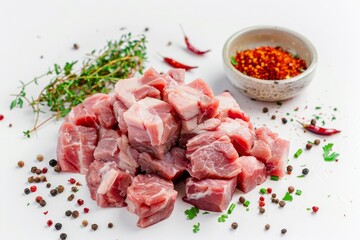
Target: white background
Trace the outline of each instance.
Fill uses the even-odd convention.
[[[0,113],[6,117],[0,124],[0,156],[1,162],[0,185],[0,239],[58,239],[61,232],[68,232],[68,239],[279,239],[323,239],[356,238],[360,212],[359,164],[360,146],[359,81],[360,1],[291,1],[287,0],[221,1],[87,1],[54,0],[38,1],[4,1],[0,2],[0,84]],[[191,221],[187,220],[183,212],[189,205],[181,201],[180,193],[174,212],[167,220],[146,229],[136,228],[136,217],[123,209],[99,209],[90,199],[85,185],[76,195],[84,199],[91,212],[85,216],[75,203],[66,202],[70,187],[66,182],[69,177],[74,177],[84,183],[83,176],[67,174],[55,174],[50,170],[47,178],[53,185],[62,184],[66,187],[65,193],[54,198],[50,196],[43,183],[36,194],[24,195],[23,189],[29,186],[26,182],[31,166],[46,166],[49,159],[56,157],[56,139],[59,123],[50,122],[29,139],[23,138],[21,132],[31,127],[35,118],[29,109],[8,111],[12,93],[17,93],[20,80],[27,81],[44,72],[55,63],[63,64],[67,61],[82,59],[86,53],[102,47],[107,41],[116,39],[123,33],[130,31],[134,34],[142,33],[148,27],[148,60],[146,67],[153,66],[161,72],[169,69],[156,54],[160,53],[199,67],[186,75],[188,81],[200,76],[211,85],[215,93],[228,89],[233,92],[241,107],[250,115],[255,126],[267,125],[291,142],[289,163],[294,166],[294,174],[278,182],[268,180],[263,186],[272,188],[281,198],[290,184],[303,191],[302,197],[297,196],[282,209],[271,203],[266,194],[266,213],[259,216],[257,208],[258,188],[245,196],[251,201],[249,212],[239,204],[225,223],[217,223],[218,214],[202,215]],[[221,50],[226,39],[236,31],[253,25],[275,25],[289,28],[302,34],[311,40],[318,50],[319,62],[315,80],[301,95],[278,106],[274,103],[253,102],[236,91],[227,81],[222,68]],[[288,119],[310,120],[314,114],[321,115],[327,126],[342,129],[341,134],[326,139],[334,144],[334,150],[340,153],[339,162],[323,162],[321,145],[303,153],[297,160],[292,157],[296,149],[303,148],[308,140],[314,140],[316,136],[305,132],[293,121],[283,125],[279,119],[289,113]],[[212,52],[202,57],[195,56],[185,50],[179,23],[183,25],[192,42],[201,49],[211,48]],[[79,226],[84,218],[99,225],[99,230],[95,232]],[[47,228],[45,224],[48,219],[63,223],[62,231]],[[35,195],[42,194],[49,203],[42,209],[34,203]],[[69,219],[63,216],[66,209],[81,211],[79,219]],[[311,170],[307,178],[297,178],[304,164]],[[36,163],[35,155],[42,152],[46,159],[43,163]],[[316,215],[305,209],[314,205],[321,207]],[[192,226],[200,221],[200,233],[192,234]],[[240,227],[235,231],[230,230],[230,223],[237,221]],[[15,164],[21,159],[25,161],[25,167],[19,170]],[[110,230],[106,227],[109,221],[114,222],[114,228]],[[266,233],[263,229],[266,222],[272,226]],[[264,115],[261,109],[266,106],[271,110]],[[289,230],[285,236],[280,235],[281,228]],[[237,191],[232,201],[236,202],[241,193]],[[76,51],[72,49],[74,43],[79,44],[80,49]],[[277,114],[277,120],[269,120],[272,114]],[[30,89],[28,94],[35,93],[35,89]],[[315,106],[321,106],[322,110],[315,110]],[[330,121],[334,113],[337,120]],[[46,210],[50,212],[46,215],[42,213]],[[300,111],[293,111],[298,106]],[[170,40],[172,45],[166,46]]]

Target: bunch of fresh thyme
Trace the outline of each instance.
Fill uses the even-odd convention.
[[[35,131],[48,121],[54,118],[58,119],[65,116],[70,112],[71,108],[83,102],[85,98],[95,93],[106,93],[113,89],[115,83],[121,79],[129,78],[137,72],[142,72],[146,58],[146,36],[133,37],[130,33],[121,36],[120,40],[114,41],[109,41],[106,46],[97,53],[94,49],[86,58],[81,67],[75,70],[76,61],[67,63],[62,67],[55,63],[53,69],[27,83],[21,82],[21,89],[19,93],[14,95],[15,99],[11,102],[10,109],[17,107],[22,108],[25,102],[29,104],[36,116],[36,120],[32,129],[23,132],[25,136],[30,137],[30,133]],[[39,95],[35,98],[27,96],[26,89],[31,84],[38,84],[38,80],[51,77],[49,83],[40,91]],[[40,113],[45,112],[43,107],[47,105],[52,114],[49,118],[42,122],[39,121]]]

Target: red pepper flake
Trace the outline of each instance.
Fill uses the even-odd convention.
[[[84,204],[84,200],[80,199],[78,199],[77,202],[78,205],[80,206]]]
[[[313,206],[312,209],[313,213],[317,213],[319,209],[319,207],[315,206]]]
[[[36,192],[37,188],[34,184],[33,186],[30,187],[30,191],[32,192]]]
[[[45,166],[42,170],[42,173],[45,174],[46,174],[48,170]]]
[[[52,220],[48,220],[46,224],[47,224],[48,227],[51,227],[53,223],[53,221]]]
[[[264,201],[265,200],[263,196],[260,196],[259,200],[262,201]]]
[[[267,188],[267,193],[270,193],[268,194],[272,193],[272,188]]]
[[[36,202],[39,203],[41,203],[39,202],[43,199],[42,196],[37,196],[35,199]]]
[[[1,122],[4,118],[4,115],[0,114],[0,120]]]
[[[47,215],[48,213],[48,211],[43,212],[44,215]]]
[[[265,206],[265,202],[264,201],[260,201],[259,204],[260,207],[264,207]]]
[[[77,181],[73,178],[71,178],[67,181],[71,184],[75,184],[76,182]]]
[[[85,207],[83,211],[85,212],[83,213],[88,213],[89,212],[89,208],[87,208]]]

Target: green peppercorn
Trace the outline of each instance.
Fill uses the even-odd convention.
[[[320,144],[320,140],[318,139],[317,138],[314,142],[315,145],[319,145]]]
[[[68,210],[65,212],[65,214],[68,218],[69,217],[72,215],[72,211]]]
[[[308,168],[304,168],[302,171],[303,176],[304,175],[307,175],[309,173],[309,169]]]
[[[66,240],[67,238],[67,234],[65,233],[61,233],[60,235],[60,239],[62,240]]]
[[[30,194],[30,189],[29,188],[25,188],[24,191],[24,192],[26,195]]]
[[[234,222],[231,224],[231,228],[235,230],[236,229],[238,228],[238,223]]]
[[[60,230],[62,228],[62,224],[60,223],[56,223],[54,227],[55,227],[56,230]]]
[[[58,192],[56,189],[52,189],[51,188],[50,193],[52,196],[56,196]]]
[[[92,224],[91,226],[92,230],[96,231],[98,229],[98,225],[96,224]]]
[[[111,223],[108,223],[108,228],[113,228],[113,223],[109,222]]]

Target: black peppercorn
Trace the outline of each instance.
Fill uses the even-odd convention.
[[[67,238],[67,234],[65,233],[61,233],[60,235],[60,239],[62,240],[66,240]]]
[[[67,216],[68,217],[72,215],[72,211],[68,210],[65,212],[66,217]]]
[[[56,189],[52,189],[51,191],[50,189],[50,193],[52,196],[56,196],[58,192]]]
[[[24,192],[27,196],[30,192],[30,189],[29,188],[25,188],[24,191]]]
[[[113,223],[109,222],[111,223],[108,223],[108,228],[113,228]]]
[[[281,234],[286,234],[287,230],[285,228],[281,230]]]
[[[41,207],[45,207],[46,206],[46,202],[43,198],[39,203],[39,204]]]
[[[60,223],[56,223],[54,227],[55,227],[56,230],[60,230],[62,228],[62,224]]]
[[[57,161],[55,159],[51,159],[49,162],[49,164],[51,167],[55,167],[57,165]]]
[[[268,108],[266,107],[264,107],[262,111],[264,112],[262,113],[267,113],[268,112]]]
[[[96,224],[92,224],[91,226],[92,230],[96,231],[98,229],[98,225]]]
[[[304,175],[307,175],[309,173],[309,169],[308,168],[304,168],[302,171],[303,176]]]

